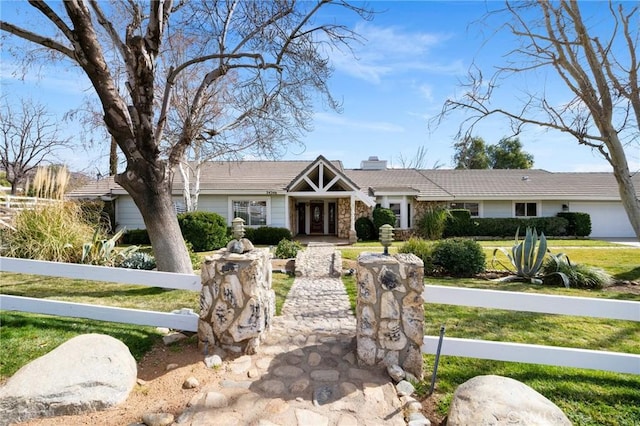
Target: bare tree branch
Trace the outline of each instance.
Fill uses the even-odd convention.
[[[555,130],[572,135],[578,143],[594,149],[611,165],[620,190],[621,200],[636,234],[640,240],[640,204],[632,181],[622,139],[626,135],[637,144],[637,135],[640,124],[640,92],[638,88],[638,67],[637,55],[640,36],[640,25],[632,25],[632,18],[637,19],[638,5],[628,10],[622,2],[616,9],[610,1],[608,9],[613,23],[610,31],[604,38],[591,34],[582,15],[579,2],[567,0],[556,2],[538,0],[525,3],[507,2],[506,8],[496,13],[506,13],[513,19],[505,27],[523,46],[507,53],[507,65],[499,67],[489,80],[485,82],[480,68],[470,71],[465,93],[460,97],[446,100],[440,114],[431,122],[438,126],[451,112],[458,111],[467,113],[459,128],[458,134],[469,136],[477,124],[488,117],[500,116],[509,120],[515,135],[525,126],[531,125]],[[562,105],[555,105],[545,94],[531,93],[516,107],[506,107],[494,104],[498,80],[505,79],[512,75],[551,68],[562,83],[573,93],[573,99]],[[608,40],[603,45],[601,39]]]
[[[72,59],[75,59],[75,55],[73,50],[68,48],[52,39],[47,37],[44,37],[21,28],[4,21],[0,21],[0,30],[4,31],[47,48],[54,50]]]

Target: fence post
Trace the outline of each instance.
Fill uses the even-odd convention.
[[[422,260],[413,254],[396,254],[388,257],[380,253],[362,253],[358,258],[357,270],[358,292],[356,312],[357,327],[356,336],[358,362],[368,365],[380,364],[385,366],[398,365],[421,380],[423,376],[423,359],[421,349],[424,332],[424,302],[422,297],[424,270]]]

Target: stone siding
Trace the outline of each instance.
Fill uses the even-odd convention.
[[[356,200],[355,205],[355,218],[356,220],[361,217],[367,217],[372,220],[373,214],[373,209],[362,202]]]
[[[349,239],[350,223],[350,198],[341,198],[337,200],[337,234],[338,238],[345,239]]]
[[[231,253],[224,248],[212,256],[206,258],[202,270],[202,289],[200,299],[200,318],[198,326],[199,345],[214,345],[235,353],[253,354],[270,327],[275,311],[275,293],[272,287],[272,268],[268,249],[255,249],[242,254]]]
[[[422,297],[424,269],[422,260],[412,254],[397,254],[389,257],[379,253],[363,253],[358,257],[357,270],[357,305],[356,309],[357,327],[356,336],[358,361],[366,365],[375,365],[380,364],[385,366],[398,365],[419,379],[423,377],[423,365],[421,348],[424,334],[424,302]]]

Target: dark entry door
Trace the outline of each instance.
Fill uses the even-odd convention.
[[[324,233],[324,203],[310,203],[310,212],[311,216],[310,227],[310,232],[313,234],[320,234]]]
[[[300,203],[297,207],[298,227],[298,234],[306,234],[306,231],[305,224],[306,226],[305,208],[306,207],[304,203]]]
[[[328,216],[329,214],[328,221],[328,232],[331,236],[336,234],[336,203],[333,202],[328,204]]]

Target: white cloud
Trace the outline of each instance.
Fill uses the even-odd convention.
[[[433,101],[433,88],[431,85],[427,84],[421,84],[418,89],[421,94],[423,98],[430,102]]]
[[[398,133],[406,131],[402,126],[387,122],[354,120],[344,116],[334,114],[322,113],[315,113],[315,118],[316,122],[333,125],[334,126],[341,126],[341,128],[346,128],[384,132],[389,132]]]
[[[449,39],[450,35],[439,33],[413,32],[406,31],[398,26],[381,27],[368,23],[359,23],[353,30],[364,38],[364,43],[352,45],[353,51],[345,50],[332,50],[330,54],[333,66],[339,71],[374,84],[380,84],[385,77],[418,70],[435,73],[442,73],[446,74],[464,72],[462,61],[454,61],[450,63],[441,63],[435,58],[429,57],[430,51]]]

